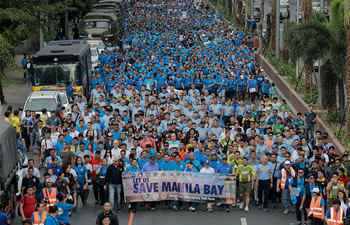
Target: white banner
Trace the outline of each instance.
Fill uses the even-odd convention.
[[[124,174],[123,179],[124,194],[127,202],[138,202],[161,201],[168,200],[197,202],[204,201],[220,200],[220,199],[229,204],[234,201],[236,189],[236,182],[234,176],[225,176],[216,174],[189,173],[173,171],[157,171],[159,172],[141,173],[136,175]]]

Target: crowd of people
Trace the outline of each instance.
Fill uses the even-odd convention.
[[[19,211],[23,224],[69,224],[69,216],[81,204],[86,206],[90,190],[93,194],[96,204],[103,205],[104,211],[97,217],[97,224],[119,224],[115,213],[128,206],[134,214],[136,207],[154,210],[165,205],[175,210],[197,210],[198,204],[152,202],[148,204],[124,204],[122,173],[136,174],[144,172],[164,170],[235,175],[237,186],[236,200],[230,205],[205,204],[209,212],[223,208],[228,212],[235,206],[248,212],[252,206],[268,211],[274,208],[282,208],[284,215],[295,211],[297,224],[330,224],[335,225],[346,224],[350,215],[348,198],[350,163],[348,155],[340,155],[326,133],[315,130],[316,116],[315,112],[293,114],[284,99],[279,98],[276,88],[256,61],[256,47],[252,36],[237,30],[204,3],[193,5],[191,0],[148,0],[137,2],[127,10],[124,26],[123,49],[103,50],[91,82],[91,95],[87,98],[83,96],[75,96],[70,113],[58,112],[45,113],[23,112],[9,108],[5,114],[5,119],[17,129],[17,146],[23,152],[35,152],[39,157],[28,160],[28,166],[20,172],[19,190],[21,197]],[[21,120],[21,113],[25,114]]]

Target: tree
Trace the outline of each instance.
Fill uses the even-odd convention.
[[[313,69],[313,65],[315,61],[323,57],[329,52],[330,44],[333,40],[332,36],[326,25],[321,20],[316,14],[309,23],[297,24],[292,25],[288,32],[287,38],[288,44],[288,49],[290,53],[291,59],[295,62],[299,58],[301,58],[305,64],[304,66],[305,76],[305,93],[310,93],[311,89],[311,84]]]
[[[346,87],[346,94],[347,105],[347,110],[346,117],[347,115],[346,122],[346,128],[348,138],[350,135],[350,109],[349,105],[350,97],[350,0],[344,0],[344,22],[346,34],[346,60],[345,67]]]
[[[270,41],[270,48],[274,53],[274,51],[276,48],[276,25],[277,27],[276,20],[276,13],[277,1],[280,1],[278,0],[272,0],[272,4],[271,19],[271,24]]]
[[[2,87],[2,79],[4,76],[4,69],[13,63],[13,57],[12,50],[11,52],[12,47],[8,41],[0,34],[0,102],[2,105],[6,103]]]

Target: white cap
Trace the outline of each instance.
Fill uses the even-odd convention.
[[[288,160],[287,159],[284,163],[284,165],[290,165],[292,163]]]
[[[320,192],[319,188],[315,187],[312,189],[313,194],[314,193],[319,193]]]

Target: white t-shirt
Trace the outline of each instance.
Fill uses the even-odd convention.
[[[200,173],[210,174],[214,174],[215,172],[215,170],[211,167],[203,167],[202,169],[201,167]]]

